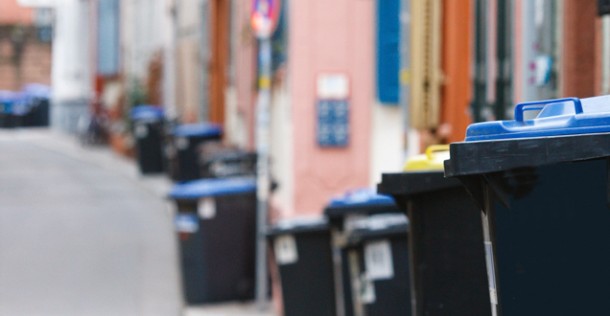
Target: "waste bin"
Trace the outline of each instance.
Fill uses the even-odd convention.
[[[430,146],[424,155],[420,155],[408,160],[405,166],[405,173],[383,174],[378,189],[380,193],[392,195],[410,220],[410,254],[414,315],[420,316],[429,315],[492,315],[486,270],[481,210],[457,179],[446,179],[443,173],[443,161],[449,158],[449,146]]]
[[[14,102],[11,108],[12,116],[12,127],[25,127],[24,123],[27,116],[30,110],[30,106],[24,94],[20,92],[14,93]]]
[[[199,147],[200,167],[200,176],[203,178],[241,177],[248,176],[256,176],[257,156],[255,152],[246,151],[231,147],[227,147],[219,143],[205,143]]]
[[[370,189],[359,189],[350,191],[342,195],[334,198],[329,202],[324,211],[329,221],[331,229],[332,237],[335,278],[335,286],[337,290],[337,305],[339,309],[343,308],[343,315],[348,316],[355,315],[354,308],[353,293],[348,258],[347,239],[347,235],[352,228],[354,222],[373,214],[390,213],[395,213],[400,212],[392,199],[387,196],[379,195]]]
[[[410,287],[408,241],[408,220],[404,214],[378,214],[355,222],[353,227],[348,236],[348,252],[352,286],[357,297],[354,297],[356,315],[377,315],[381,316],[412,315]]]
[[[178,169],[177,162],[177,151],[175,146],[173,132],[179,124],[177,119],[171,119],[166,117],[164,124],[163,144],[164,166],[164,170],[166,174],[170,179],[174,179]]]
[[[172,179],[179,182],[197,179],[201,178],[199,167],[199,158],[197,149],[200,144],[209,141],[220,141],[222,134],[222,130],[219,125],[204,123],[199,124],[186,124],[176,126],[172,132],[172,139],[175,156],[173,162],[175,168],[172,171]]]
[[[445,163],[445,175],[459,178],[485,210],[485,245],[487,253],[491,296],[498,315],[600,315],[608,313],[607,287],[610,282],[610,254],[605,250],[610,243],[609,177],[610,147],[610,96],[582,99],[572,98],[523,103],[516,105],[514,120],[472,124],[468,127],[465,141],[451,145],[451,159]],[[530,111],[540,111],[536,118],[526,119],[525,114]]]
[[[145,105],[141,105],[133,108],[130,114],[133,124],[133,132],[136,142],[136,153],[139,169],[142,174],[149,174],[162,173],[164,169],[163,140],[164,134],[164,114],[163,109],[157,106]]]
[[[11,91],[0,91],[0,127],[5,128],[13,128],[17,126],[17,119],[14,113],[14,108],[18,98],[16,93]]]
[[[313,219],[305,219],[301,218],[281,221],[269,230],[268,235],[278,268],[282,292],[284,315],[291,316],[336,316],[336,311],[330,231],[326,220],[321,218]]]
[[[44,127],[49,126],[50,107],[51,89],[47,86],[39,84],[28,84],[22,89],[28,109],[27,113],[24,115],[22,123],[24,127]]]
[[[185,301],[189,304],[212,303],[226,301],[242,301],[254,299],[255,279],[256,206],[256,182],[254,178],[231,178],[229,179],[204,179],[175,185],[170,194],[170,198],[174,200],[177,206],[175,222],[179,238],[180,260]]]

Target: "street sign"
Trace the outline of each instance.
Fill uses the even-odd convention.
[[[280,14],[280,0],[252,0],[251,21],[251,26],[256,36],[260,39],[270,38],[277,26]]]

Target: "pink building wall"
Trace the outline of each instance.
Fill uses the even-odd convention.
[[[20,7],[16,0],[0,0],[0,24],[24,24],[28,25],[32,24],[33,20],[33,10],[28,8]]]
[[[245,117],[245,121],[247,125],[246,129],[248,132],[248,144],[250,149],[254,149],[254,144],[255,105],[256,85],[254,83],[256,79],[255,67],[256,63],[256,40],[250,29],[250,7],[249,2],[245,2],[235,7],[236,21],[236,28],[233,32],[232,36],[236,36],[235,45],[235,62],[236,72],[235,84],[237,92],[237,103],[238,111]]]
[[[290,1],[289,50],[289,82],[294,134],[293,146],[294,150],[294,212],[300,215],[320,213],[330,197],[349,188],[365,186],[369,184],[371,125],[371,115],[374,97],[374,1],[332,0],[310,0],[306,1]],[[350,105],[350,143],[347,148],[325,149],[318,147],[316,139],[316,83],[317,75],[323,72],[340,72],[349,75],[351,88]]]

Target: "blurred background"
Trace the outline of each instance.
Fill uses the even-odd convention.
[[[399,170],[406,155],[418,154],[427,144],[462,140],[467,125],[473,121],[511,118],[513,105],[521,101],[570,96],[585,97],[607,92],[609,84],[603,37],[605,27],[598,15],[597,1],[546,0],[526,1],[430,1],[375,0],[319,2],[282,0],[276,28],[272,36],[272,70],[269,85],[271,90],[270,125],[272,172],[280,185],[272,200],[282,215],[317,211],[328,197],[346,187],[375,184],[383,171]],[[76,134],[80,117],[103,114],[109,144],[119,153],[130,155],[132,143],[126,120],[131,107],[143,103],[161,105],[169,116],[184,122],[213,122],[225,126],[224,141],[245,148],[255,149],[255,109],[260,80],[259,42],[251,27],[251,1],[211,0],[150,0],[146,1],[90,0],[3,0],[0,8],[1,90],[18,90],[28,82],[53,85],[51,127]],[[349,114],[345,122],[322,123],[319,114],[329,77],[343,82],[337,98],[346,102]],[[336,132],[347,137],[338,141],[322,139]]]
[[[522,101],[570,97],[585,97],[610,93],[610,20],[600,15],[607,8],[602,0],[312,0],[251,1],[246,0],[0,0],[0,90],[24,94],[32,84],[48,87],[50,129],[37,130],[34,134],[3,134],[3,153],[13,150],[4,167],[22,171],[31,168],[21,157],[38,154],[19,150],[16,139],[44,146],[72,138],[109,149],[114,156],[130,158],[136,156],[136,140],[130,115],[134,107],[147,103],[163,110],[166,119],[182,124],[206,122],[221,125],[223,145],[254,152],[270,163],[263,179],[274,183],[268,201],[269,221],[307,215],[319,215],[330,198],[350,188],[370,187],[379,182],[382,173],[401,171],[406,158],[422,152],[429,145],[461,141],[470,122],[511,119],[514,105]],[[10,180],[30,187],[36,175],[15,172]],[[271,7],[259,21],[253,11],[262,1]],[[83,161],[94,149],[70,149]],[[169,243],[165,254],[171,264],[174,247]],[[121,167],[104,162],[108,172]],[[172,231],[161,224],[160,229],[170,236]],[[49,174],[49,184],[60,180]],[[173,310],[177,297],[167,304]],[[53,211],[53,201],[46,207]],[[16,198],[5,194],[2,199]]]

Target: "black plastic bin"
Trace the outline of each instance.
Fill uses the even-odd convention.
[[[282,221],[271,228],[268,234],[279,271],[281,283],[284,313],[287,316],[336,316],[336,308],[333,275],[333,266],[330,230],[325,219],[294,219]]]
[[[164,124],[163,145],[164,167],[164,171],[170,179],[174,179],[178,169],[177,160],[177,151],[175,146],[173,132],[179,124],[176,119],[170,119],[166,117]]]
[[[142,174],[153,174],[162,173],[164,170],[163,140],[164,136],[164,113],[162,108],[156,106],[146,105],[142,105],[133,108],[130,114],[133,124],[133,132],[136,142],[136,153],[139,169]]]
[[[173,130],[170,137],[172,144],[168,151],[172,154],[169,158],[169,162],[172,167],[170,171],[171,177],[174,181],[180,182],[198,179],[202,178],[201,177],[199,165],[200,158],[198,154],[198,147],[203,143],[209,141],[220,141],[222,137],[222,130],[220,126],[214,124],[204,123],[192,124],[177,125]]]
[[[221,144],[210,146],[213,143],[207,143],[200,146],[199,150],[200,164],[200,176],[203,178],[241,177],[248,176],[256,176],[257,157],[256,153],[229,147],[225,147]]]
[[[13,128],[18,126],[18,117],[14,114],[15,110],[16,104],[19,100],[19,96],[17,93],[10,91],[0,91],[0,128]]]
[[[176,185],[169,195],[177,205],[175,221],[179,238],[180,258],[183,288],[187,304],[197,304],[230,301],[246,301],[254,298],[255,282],[256,204],[256,187],[254,178],[233,178],[229,179],[205,179]]]
[[[427,149],[427,154],[414,157],[406,164],[407,173],[384,174],[377,191],[393,196],[410,221],[410,253],[414,315],[420,316],[429,315],[479,315],[483,316],[492,314],[486,269],[481,210],[457,179],[446,179],[443,173],[443,160],[448,157],[448,146],[433,146]]]
[[[51,88],[45,85],[37,84],[28,84],[23,88],[22,93],[24,94],[28,109],[23,118],[22,125],[25,127],[45,127],[49,126],[50,106]]]
[[[391,197],[376,194],[372,189],[358,189],[347,192],[341,196],[333,198],[326,207],[324,212],[328,219],[331,227],[333,248],[333,256],[335,268],[335,285],[337,289],[337,306],[343,309],[343,315],[347,316],[351,316],[355,315],[354,306],[355,303],[352,298],[354,294],[351,284],[351,279],[348,259],[347,236],[355,221],[365,218],[369,215],[387,213],[395,213],[400,212]]]
[[[348,238],[348,253],[352,284],[356,294],[354,301],[359,302],[356,306],[356,314],[361,315],[392,316],[399,315],[412,315],[410,287],[408,243],[408,221],[403,214],[380,214],[371,216],[354,223],[354,229],[350,231]]]
[[[451,144],[451,159],[445,163],[446,176],[459,178],[484,209],[487,229],[485,233],[489,272],[491,276],[490,289],[498,315],[604,315],[609,313],[607,288],[610,283],[610,253],[605,250],[610,243],[610,186],[610,96],[579,100],[575,98],[523,103],[515,107],[515,120],[473,124],[468,128],[465,142]],[[536,119],[525,119],[524,111],[540,111]]]

